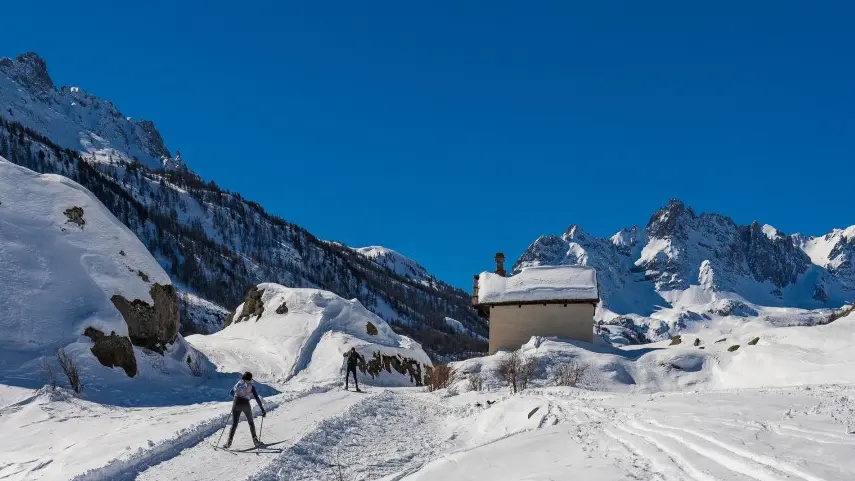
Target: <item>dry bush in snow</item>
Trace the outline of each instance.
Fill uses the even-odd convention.
[[[498,371],[501,377],[510,388],[514,394],[518,391],[518,385],[519,373],[522,361],[520,353],[517,350],[507,355],[499,362]]]
[[[586,366],[574,359],[558,363],[552,368],[552,380],[554,385],[559,386],[568,386],[575,387],[581,379],[586,370]]]
[[[528,388],[530,382],[534,377],[537,371],[538,363],[536,359],[532,356],[521,356],[518,377],[520,386],[520,390],[524,390]]]
[[[61,348],[56,350],[56,357],[60,367],[68,380],[71,388],[76,394],[81,394],[83,386],[80,376],[79,369],[74,359],[67,354],[64,349]]]
[[[468,375],[468,378],[471,390],[476,391],[483,391],[484,382],[483,375],[479,372],[473,372]]]
[[[443,364],[437,364],[430,369],[428,378],[428,390],[431,391],[447,388],[450,384],[454,374],[454,370],[447,365]]]

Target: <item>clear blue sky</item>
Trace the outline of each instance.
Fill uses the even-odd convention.
[[[0,55],[12,56],[31,49],[44,56],[56,84],[73,84],[115,102],[126,115],[154,120],[172,150],[179,149],[193,170],[323,237],[355,245],[382,244],[415,258],[443,279],[468,290],[472,274],[491,266],[492,253],[502,249],[512,261],[540,234],[561,232],[573,222],[602,237],[634,223],[645,224],[653,210],[677,196],[697,210],[726,213],[742,224],[757,219],[786,231],[816,234],[855,223],[855,6],[850,2],[431,2],[240,2],[204,1],[86,2],[45,0],[4,4]]]

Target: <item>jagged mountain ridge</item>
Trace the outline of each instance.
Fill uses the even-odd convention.
[[[0,57],[0,103],[4,117],[34,130],[62,147],[78,151],[90,160],[101,162],[136,161],[150,168],[181,168],[183,164],[179,154],[172,155],[152,122],[147,120],[134,120],[123,115],[113,103],[88,93],[78,87],[66,86],[57,89],[49,75],[45,61],[35,53],[30,52],[20,55],[14,59]]]
[[[538,265],[582,264],[597,267],[603,303],[598,311],[598,321],[623,325],[642,324],[644,336],[636,340],[650,340],[680,331],[692,320],[703,320],[713,315],[755,317],[761,307],[811,310],[836,308],[855,299],[855,226],[818,237],[806,237],[800,234],[786,235],[773,227],[755,222],[749,225],[738,225],[728,216],[705,213],[699,214],[678,200],[674,199],[653,214],[644,229],[634,227],[620,231],[610,238],[598,238],[573,225],[561,236],[541,236],[522,254],[513,269],[517,273],[522,267]],[[647,329],[653,329],[653,335],[647,336]]]
[[[487,326],[469,307],[469,295],[429,276],[415,279],[402,275],[386,263],[388,256],[369,257],[338,243],[318,239],[304,229],[267,213],[260,205],[203,180],[174,158],[155,160],[157,153],[169,153],[136,138],[132,143],[128,128],[147,130],[146,139],[154,139],[162,146],[159,134],[150,122],[133,122],[121,116],[114,106],[107,117],[111,132],[130,143],[113,143],[88,130],[82,137],[101,139],[95,150],[67,133],[79,130],[81,119],[58,112],[58,102],[84,98],[79,89],[55,89],[43,61],[34,54],[27,54],[14,61],[3,59],[0,66],[0,155],[36,171],[65,175],[87,187],[126,225],[134,231],[179,286],[221,306],[237,306],[249,287],[265,281],[289,286],[327,289],[345,298],[355,298],[399,330],[421,341],[429,352],[453,357],[456,352],[483,351],[482,341],[459,336],[444,319],[451,316],[476,334],[486,334]],[[188,332],[209,332],[217,323],[210,318],[220,310],[208,306],[202,315],[185,317],[205,320],[185,327]],[[99,111],[112,104],[85,93],[87,107]],[[179,297],[185,312],[201,304]],[[148,161],[137,155],[145,150]]]

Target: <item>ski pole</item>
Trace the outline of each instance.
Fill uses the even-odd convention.
[[[218,439],[215,446],[212,447],[218,447],[225,430],[228,424],[228,418],[230,413],[226,415],[222,430]]]
[[[262,437],[264,420],[266,416],[262,416],[260,428],[259,433],[259,439],[263,438]]]

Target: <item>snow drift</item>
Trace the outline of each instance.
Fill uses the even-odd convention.
[[[359,366],[363,379],[370,384],[388,386],[404,386],[421,385],[431,365],[430,360],[418,343],[404,336],[396,334],[386,322],[368,310],[356,300],[346,300],[328,291],[303,288],[288,288],[274,283],[264,283],[250,289],[246,299],[227,320],[227,328],[212,335],[194,335],[186,338],[192,345],[203,352],[221,371],[252,371],[257,378],[282,381],[293,379],[313,383],[325,383],[343,379],[344,352],[353,347],[366,359]]]
[[[640,346],[612,347],[548,338],[534,337],[519,350],[523,356],[533,358],[537,367],[530,385],[541,387],[554,385],[553,373],[560,366],[572,363],[585,368],[578,385],[582,388],[605,391],[682,391],[686,389],[720,389],[774,387],[836,383],[855,383],[855,311],[829,324],[817,326],[762,327],[758,324],[740,331],[727,333],[714,330],[676,336],[670,340]],[[510,353],[500,352],[494,355],[452,363],[458,374],[452,393],[470,389],[469,374],[479,373],[488,389],[505,389],[498,372],[500,363]]]
[[[75,182],[57,175],[41,175],[0,158],[0,272],[4,293],[0,298],[0,378],[37,382],[38,359],[45,354],[51,356],[57,348],[66,348],[88,374],[103,371],[98,364],[121,368],[130,378],[147,369],[139,366],[141,354],[159,356],[158,365],[164,363],[163,357],[180,356],[179,364],[194,354],[180,340],[177,300],[169,278],[135,235],[118,221],[94,195]]]

